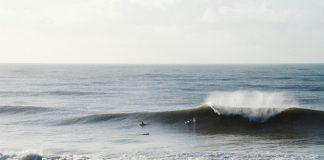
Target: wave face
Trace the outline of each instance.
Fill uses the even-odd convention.
[[[235,91],[233,92],[212,92],[206,99],[206,104],[196,108],[161,112],[143,112],[129,113],[107,114],[99,114],[91,115],[69,119],[62,121],[59,125],[84,124],[106,122],[119,122],[124,121],[124,124],[132,124],[144,121],[151,124],[175,126],[177,128],[186,130],[191,127],[203,133],[240,133],[244,132],[253,133],[258,133],[262,132],[269,133],[278,132],[283,133],[294,132],[305,133],[311,131],[324,131],[324,111],[307,109],[300,107],[293,96],[283,92],[240,91]],[[185,121],[196,119],[196,123],[185,124]]]
[[[266,115],[267,118],[252,120],[244,115],[244,112],[250,109],[244,108],[236,108],[235,112],[231,114],[220,114],[215,112],[215,108],[208,105],[203,105],[197,108],[183,110],[160,112],[145,112],[122,114],[103,114],[86,116],[72,119],[65,120],[61,125],[69,125],[77,123],[96,123],[109,121],[110,122],[114,121],[117,122],[124,121],[139,122],[144,121],[149,123],[152,125],[164,125],[175,126],[179,129],[186,129],[193,127],[197,132],[214,134],[219,133],[258,133],[262,132],[267,133],[296,133],[306,133],[316,131],[324,132],[324,111],[315,110],[300,108],[289,108],[281,111],[272,116]],[[196,121],[194,124],[187,125],[183,122],[193,119],[194,117]],[[238,110],[243,111],[243,115],[238,113]]]

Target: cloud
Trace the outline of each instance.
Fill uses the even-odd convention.
[[[246,24],[247,23],[278,23],[286,21],[293,13],[290,13],[290,11],[284,10],[275,10],[271,8],[265,7],[264,3],[259,5],[255,6],[242,6],[238,5],[234,6],[225,6],[227,5],[215,6],[214,8],[208,7],[204,12],[202,16],[202,20],[209,23],[215,22],[216,23],[223,23],[230,22],[230,23],[234,22]]]
[[[167,7],[180,3],[183,0],[130,0],[130,3],[139,5],[144,7],[156,9],[160,9],[164,10],[168,8]]]
[[[286,56],[285,62],[312,58],[316,60],[324,58],[321,54],[324,50],[321,44],[324,40],[323,26],[324,22],[323,7],[319,6],[319,1],[297,1],[289,0],[285,1],[277,0],[268,1],[252,0],[185,0],[55,0],[35,0],[27,1],[12,0],[8,1],[0,1],[0,43],[5,46],[0,48],[0,61],[34,60],[57,62],[87,62],[126,63],[207,63],[264,62],[275,62],[281,57]]]

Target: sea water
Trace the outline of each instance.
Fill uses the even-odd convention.
[[[324,124],[322,110],[324,110],[324,64],[259,65],[86,65],[22,64],[0,64],[0,159],[35,159],[39,158],[48,159],[324,159],[324,137],[321,129]],[[307,112],[300,113],[296,116],[287,116],[292,108],[307,109]],[[187,125],[183,122],[196,118],[198,123]],[[213,113],[199,106],[211,107],[215,113],[216,120]],[[277,119],[286,125],[278,125],[271,122]],[[149,124],[143,127],[138,125],[142,122]],[[236,116],[235,119],[225,118],[228,116]],[[269,122],[270,127],[262,127]],[[309,114],[308,110],[314,111]]]

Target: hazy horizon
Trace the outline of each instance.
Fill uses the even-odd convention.
[[[202,63],[45,63],[47,62],[35,63],[31,62],[21,63],[0,62],[0,65],[41,65],[320,65],[324,64],[324,63],[204,63],[206,64]]]
[[[212,1],[206,0],[199,1],[169,0],[82,0],[78,1],[72,0],[61,0],[57,1],[43,0],[37,0],[25,1],[14,0],[0,2],[0,63],[24,63],[77,64],[275,64],[324,63],[324,0],[301,1],[257,0],[242,1],[238,0],[223,1],[219,0]]]

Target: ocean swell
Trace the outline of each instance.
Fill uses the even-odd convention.
[[[106,114],[97,114],[78,117],[63,120],[59,125],[87,124],[108,122],[115,123],[126,122],[122,124],[132,124],[137,127],[135,124],[143,121],[151,124],[152,125],[175,126],[175,128],[182,130],[194,127],[198,132],[209,133],[239,133],[246,132],[250,133],[269,132],[307,132],[315,130],[322,133],[324,130],[324,111],[308,109],[299,106],[294,97],[284,92],[272,92],[250,91],[235,91],[233,92],[212,92],[206,99],[206,103],[196,108],[158,112],[140,112],[128,113]]]
[[[51,111],[54,109],[44,107],[34,106],[0,106],[0,114],[31,114],[47,112]]]
[[[219,114],[215,112],[214,108],[207,105],[202,105],[201,107],[183,110],[160,112],[143,112],[119,114],[99,114],[63,120],[59,125],[87,124],[96,123],[102,123],[106,122],[117,123],[124,122],[134,124],[134,122],[140,123],[141,121],[145,121],[151,125],[176,126],[175,128],[181,130],[193,127],[199,132],[204,133],[248,133],[273,132],[279,132],[283,133],[288,132],[298,132],[303,133],[316,130],[323,134],[324,128],[324,111],[315,110],[300,108],[289,108],[277,113],[272,116],[266,115],[267,118],[259,119],[254,119],[252,120],[243,115],[238,113],[226,114]],[[185,124],[186,121],[194,119],[197,121],[193,124]],[[247,110],[242,108],[236,110]]]

